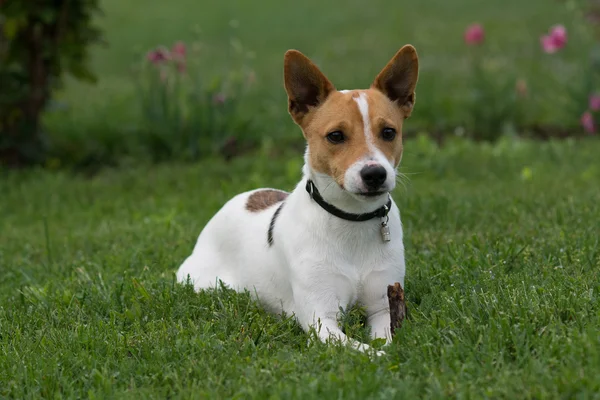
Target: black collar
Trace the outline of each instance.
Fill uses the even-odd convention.
[[[391,208],[392,201],[390,197],[387,204],[370,213],[356,214],[346,212],[326,202],[320,194],[315,184],[311,180],[307,180],[306,189],[312,199],[329,213],[337,217],[345,220],[358,222],[365,221],[375,218],[385,218]]]

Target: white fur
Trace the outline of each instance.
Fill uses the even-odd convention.
[[[312,200],[305,189],[307,179],[312,179],[326,201],[348,212],[363,213],[375,210],[387,202],[387,194],[378,198],[363,199],[341,188],[330,176],[316,172],[310,167],[307,148],[302,180],[285,201],[274,226],[272,247],[268,245],[267,234],[270,222],[278,204],[256,213],[246,210],[247,199],[254,191],[243,193],[233,198],[210,220],[201,233],[192,253],[180,267],[176,277],[181,283],[189,278],[197,290],[214,287],[219,279],[239,292],[245,289],[257,295],[259,301],[271,312],[293,314],[305,330],[315,327],[322,341],[335,337],[357,349],[366,350],[369,346],[347,338],[338,325],[338,310],[358,302],[366,307],[372,337],[391,340],[387,285],[399,282],[404,286],[405,267],[402,226],[398,209],[394,202],[389,214],[390,242],[383,242],[380,232],[381,221],[377,219],[361,222],[352,222],[340,219],[328,213]],[[363,116],[366,135],[369,135],[368,106],[362,95],[357,102]],[[395,171],[392,167],[390,175],[394,183]]]
[[[374,144],[373,134],[372,134],[369,115],[369,107],[366,93],[361,92],[358,97],[353,97],[353,99],[357,104],[363,120],[363,125],[364,133],[368,147],[371,152],[375,152],[377,149]]]

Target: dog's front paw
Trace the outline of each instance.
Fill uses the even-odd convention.
[[[366,349],[362,350],[364,352],[368,354],[369,355],[373,355],[379,357],[383,356],[387,354],[384,350],[380,350],[370,346],[365,345],[366,347]]]
[[[362,352],[370,355],[374,355],[379,357],[382,356],[386,354],[384,350],[379,350],[373,347],[366,344],[362,343],[355,342],[353,347],[358,350]]]
[[[374,354],[379,357],[383,356],[387,354],[386,352],[382,350],[378,350],[374,349]]]

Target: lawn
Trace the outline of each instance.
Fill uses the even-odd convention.
[[[267,314],[246,295],[223,290],[199,293],[174,281],[174,273],[193,246],[202,227],[229,198],[242,191],[265,186],[291,190],[299,179],[303,160],[300,133],[287,114],[282,81],[283,52],[293,47],[310,56],[340,89],[366,87],[400,46],[411,42],[419,52],[421,68],[417,104],[407,127],[413,135],[442,127],[462,127],[471,112],[464,107],[471,95],[469,57],[479,48],[488,54],[484,61],[499,77],[525,77],[532,98],[543,98],[542,122],[578,124],[592,86],[585,90],[582,109],[570,115],[562,104],[584,80],[580,74],[592,37],[566,2],[542,0],[489,2],[479,0],[365,1],[194,1],[102,0],[105,16],[97,20],[106,34],[107,46],[94,48],[91,61],[99,79],[95,87],[68,79],[44,119],[51,146],[49,167],[94,165],[94,169],[0,171],[0,398],[387,398],[600,398],[600,186],[600,141],[595,137],[534,142],[507,135],[494,144],[471,142],[447,128],[445,146],[439,147],[423,134],[406,141],[401,170],[409,180],[392,194],[402,210],[407,260],[406,292],[410,316],[383,357],[372,358],[339,345],[314,344],[292,319]],[[147,50],[179,41],[200,41],[207,81],[231,64],[232,40],[251,53],[257,83],[233,118],[250,118],[252,129],[232,133],[240,139],[252,136],[259,148],[229,161],[213,155],[190,164],[172,155],[169,162],[151,165],[134,139],[145,140],[132,63],[142,60]],[[538,37],[559,22],[569,30],[569,44],[557,55],[542,54]],[[340,323],[351,337],[366,338],[359,306],[343,313]],[[463,41],[464,28],[475,21],[485,25],[486,38],[483,46],[468,48]],[[108,160],[119,167],[100,167]]]
[[[28,171],[4,173],[0,188],[0,397],[15,398],[418,398],[597,398],[600,388],[600,252],[598,222],[600,218],[600,143],[596,140],[533,143],[507,139],[491,145],[452,140],[442,150],[423,138],[407,142],[402,170],[411,180],[393,194],[401,209],[406,233],[407,274],[406,289],[410,316],[384,357],[373,359],[343,347],[308,343],[308,337],[293,321],[266,314],[246,296],[227,292],[195,294],[190,288],[174,283],[174,272],[191,249],[200,230],[213,213],[233,194],[262,185],[291,189],[299,178],[302,154],[265,145],[261,154],[236,158],[230,163],[211,158],[192,165],[174,164],[103,170],[92,178],[60,172]],[[363,336],[358,308],[342,321],[353,336]]]

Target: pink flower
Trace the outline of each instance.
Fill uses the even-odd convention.
[[[593,111],[600,111],[600,95],[598,94],[594,94],[589,96],[589,108]]]
[[[592,134],[596,132],[596,128],[594,120],[592,115],[591,112],[587,111],[581,116],[580,122],[586,132]]]
[[[484,30],[481,24],[471,24],[466,30],[464,34],[464,39],[467,45],[476,45],[481,44],[484,40],[485,35]]]
[[[152,64],[157,65],[162,63],[166,61],[170,58],[168,51],[164,49],[160,48],[159,48],[148,52],[148,53],[146,57],[148,61],[150,61]]]
[[[565,27],[561,25],[557,25],[551,28],[550,34],[541,36],[540,41],[544,52],[551,54],[555,53],[566,45],[567,39],[567,33]]]
[[[549,54],[553,54],[554,53],[558,50],[554,44],[552,37],[548,35],[543,35],[540,40],[543,51]]]
[[[173,46],[171,52],[173,55],[185,58],[187,51],[187,49],[185,43],[178,41]]]
[[[566,28],[562,25],[554,25],[556,26],[552,27],[550,35],[553,39],[555,43],[555,44],[559,49],[565,46],[567,42],[567,33]]]
[[[186,72],[186,57],[187,49],[185,43],[178,41],[173,46],[171,50],[171,55],[174,61],[175,61],[176,67],[179,73],[182,74]]]

